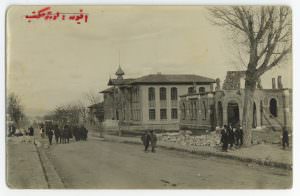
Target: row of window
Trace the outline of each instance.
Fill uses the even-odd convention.
[[[193,87],[189,87],[188,90],[188,94],[195,93],[197,93],[195,88]],[[205,87],[199,87],[198,91],[199,90],[198,92],[200,93],[204,93],[205,91]]]
[[[156,120],[156,110],[154,109],[149,109],[149,120]],[[167,118],[167,109],[160,109],[160,120],[166,120]],[[172,108],[171,111],[171,119],[177,119],[178,117],[178,113],[177,108]]]
[[[148,100],[150,101],[154,101],[155,99],[155,89],[154,87],[150,87],[149,89],[148,87]],[[167,98],[167,94],[166,89],[165,87],[161,87],[159,90],[159,94],[160,100],[166,100]],[[177,93],[177,89],[176,87],[172,87],[171,90],[171,100],[177,100],[178,95]]]
[[[155,99],[155,89],[154,87],[150,87],[149,89],[148,87],[148,100],[150,101],[154,101]],[[159,90],[159,96],[160,100],[166,100],[167,96],[167,91],[165,87],[161,87]],[[177,88],[176,87],[172,87],[171,90],[171,100],[177,100],[178,96]],[[188,93],[196,93],[196,91],[194,87],[189,87],[188,89]],[[199,87],[199,93],[204,93],[205,91],[205,87]]]

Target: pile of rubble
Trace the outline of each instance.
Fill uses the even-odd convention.
[[[219,134],[215,132],[216,131],[197,136],[191,135],[193,133],[190,131],[178,131],[180,132],[172,133],[165,133],[157,134],[158,141],[167,142],[177,143],[181,145],[188,146],[218,146],[220,142],[220,134]]]

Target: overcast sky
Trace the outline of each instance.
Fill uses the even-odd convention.
[[[25,15],[40,8],[31,6],[14,6],[9,9],[7,17],[7,87],[9,92],[14,92],[20,96],[26,111],[30,115],[43,114],[59,105],[69,103],[83,98],[83,94],[89,91],[98,92],[106,88],[109,77],[113,77],[118,65],[118,54],[120,50],[120,63],[125,73],[125,78],[131,78],[159,72],[167,74],[196,74],[213,78],[219,78],[223,81],[227,70],[241,70],[241,66],[237,62],[234,48],[228,34],[225,30],[210,23],[207,11],[204,7],[196,6],[127,7],[97,6],[82,6],[64,7],[52,6],[52,11],[68,12],[72,13],[77,12],[81,9],[89,15],[88,23],[77,24],[72,21],[44,21],[44,20],[28,22],[24,19]],[[267,88],[271,87],[271,77],[282,75],[284,87],[291,87],[292,83],[291,72],[291,59],[268,73],[262,78],[262,85]]]

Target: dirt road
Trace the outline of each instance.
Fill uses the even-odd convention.
[[[173,151],[162,149],[158,149],[156,153],[144,153],[142,145],[138,145],[107,142],[93,139],[87,141],[73,142],[69,144],[58,144],[53,145],[46,151],[49,158],[54,165],[66,188],[171,188],[272,188],[287,188],[291,186],[292,182],[292,172],[276,168],[264,167],[232,160],[227,160],[211,157],[205,157],[182,152]]]

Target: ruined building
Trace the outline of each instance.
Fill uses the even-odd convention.
[[[180,108],[181,112],[180,127],[182,129],[207,129],[214,130],[216,126],[222,127],[224,124],[236,126],[242,123],[243,105],[244,100],[245,72],[243,71],[228,71],[222,89],[218,78],[216,81],[217,85],[214,92],[197,93],[193,93],[182,95],[180,101]],[[282,129],[285,126],[291,129],[292,119],[292,93],[291,89],[285,88],[283,87],[281,76],[278,76],[277,83],[275,78],[272,79],[272,89],[263,89],[261,82],[258,80],[257,88],[253,97],[252,118],[252,128],[270,127],[274,130]]]

